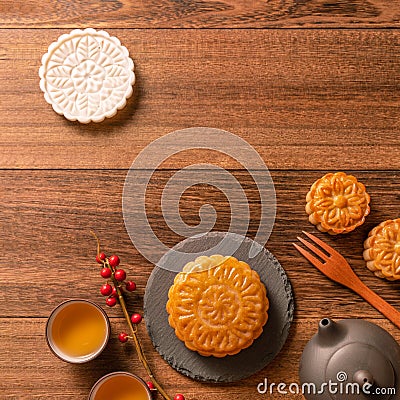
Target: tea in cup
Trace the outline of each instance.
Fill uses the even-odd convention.
[[[54,309],[47,322],[46,329],[46,336],[48,344],[53,353],[63,360],[72,363],[83,363],[91,360],[98,356],[106,346],[108,342],[110,334],[110,324],[107,315],[99,306],[92,302],[81,299],[72,299],[64,302]]]
[[[115,372],[104,376],[97,381],[93,387],[89,395],[89,400],[152,400],[151,393],[146,383],[140,378],[132,374],[125,372]]]

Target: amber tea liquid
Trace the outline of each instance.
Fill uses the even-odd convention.
[[[92,358],[104,347],[108,337],[108,324],[105,315],[93,303],[78,300],[65,303],[59,307],[55,312],[49,327],[50,332],[48,332],[50,345],[59,356],[67,361],[74,362],[86,361]]]
[[[139,380],[135,377],[131,375],[123,373],[115,373],[101,379],[95,386],[90,397],[90,400],[149,400],[150,398],[149,393],[145,387],[145,383]]]

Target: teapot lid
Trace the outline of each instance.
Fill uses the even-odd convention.
[[[359,395],[353,398],[362,399],[370,399],[375,387],[384,388],[391,388],[395,386],[396,377],[391,362],[377,348],[367,344],[357,342],[353,342],[342,347],[333,354],[327,365],[326,372],[326,381],[337,383],[338,393],[334,396],[335,400],[347,400],[352,398],[351,394],[356,393],[351,390],[351,383],[359,384]],[[390,393],[387,396],[383,395],[378,398],[381,400],[390,399]]]

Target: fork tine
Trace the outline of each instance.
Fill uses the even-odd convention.
[[[323,263],[307,251],[296,244],[294,243],[292,243],[297,250],[309,261],[316,267],[319,269],[323,268]]]
[[[341,257],[340,253],[339,253],[330,246],[315,236],[310,233],[303,231],[302,231],[305,235],[317,244],[331,255],[333,255]]]
[[[312,244],[300,237],[297,237],[297,239],[307,247],[314,253],[318,256],[325,261],[329,260],[329,256],[324,253],[319,249]]]

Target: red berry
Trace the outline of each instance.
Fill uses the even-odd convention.
[[[126,282],[126,290],[128,290],[130,292],[134,291],[135,289],[136,291],[136,286],[135,282],[131,281],[127,281],[129,282]]]
[[[131,322],[134,324],[139,324],[141,322],[142,318],[143,317],[139,314],[137,313],[133,313],[135,314],[132,314],[131,318]]]
[[[96,261],[100,264],[104,263],[103,262],[106,258],[106,257],[105,253],[101,252],[103,253],[99,253],[96,257]]]
[[[147,385],[150,390],[155,390],[155,386],[154,386],[153,382],[149,381],[145,383],[147,384]]]
[[[112,292],[110,296],[113,297],[118,297],[117,289],[114,287],[113,286]]]
[[[120,261],[119,257],[116,255],[111,255],[108,259],[110,266],[115,267],[117,267],[119,265]]]
[[[120,282],[125,280],[126,278],[126,273],[123,269],[119,269],[115,271],[114,276],[117,281],[121,281]]]
[[[119,341],[122,343],[126,343],[128,340],[128,334],[124,332],[121,332],[118,337]]]
[[[103,278],[107,279],[111,277],[112,273],[110,269],[110,268],[105,267],[103,268],[102,269],[100,273]]]
[[[181,394],[177,394],[174,396],[174,400],[185,400],[185,397]]]
[[[111,285],[107,283],[102,285],[100,291],[103,296],[107,296],[111,295],[113,289]]]
[[[118,300],[114,297],[108,297],[106,300],[106,304],[110,307],[114,307],[116,305],[117,301]]]

